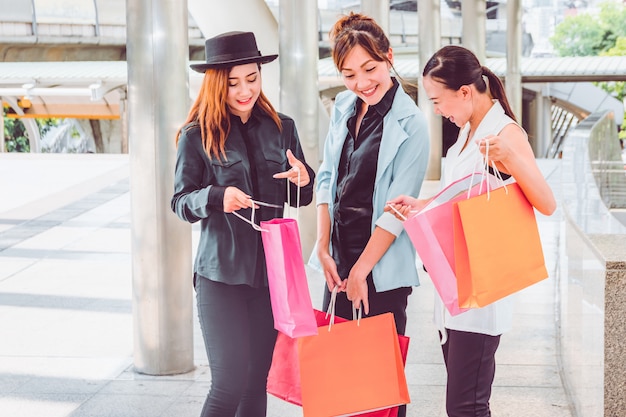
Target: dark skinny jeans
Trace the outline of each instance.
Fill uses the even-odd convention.
[[[255,288],[244,285],[229,285],[212,281],[198,276],[195,285],[199,318],[209,362],[211,374],[211,387],[200,417],[266,417],[267,403],[266,384],[277,333],[273,326],[273,319],[268,288]]]

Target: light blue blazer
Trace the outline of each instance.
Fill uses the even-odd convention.
[[[417,197],[420,191],[427,165],[429,154],[429,139],[426,119],[411,97],[400,86],[397,90],[390,110],[383,120],[383,130],[378,159],[376,176],[372,201],[373,205],[372,232],[376,225],[395,235],[396,239],[371,272],[377,292],[404,287],[420,285],[416,265],[416,252],[400,221],[392,214],[383,212],[386,202],[401,194]],[[344,91],[337,95],[331,114],[330,127],[325,141],[323,160],[319,168],[316,179],[316,204],[328,204],[332,227],[339,161],[348,131],[347,122],[354,113],[357,96],[352,91]],[[321,265],[317,256],[317,248],[314,248],[308,265],[320,271]]]

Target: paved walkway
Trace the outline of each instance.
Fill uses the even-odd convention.
[[[131,270],[128,159],[123,155],[24,155],[0,154],[0,417],[197,417],[211,381],[197,319],[194,323],[195,370],[186,374],[162,377],[140,375],[133,371],[132,358]],[[538,216],[550,278],[517,295],[514,329],[503,337],[497,356],[498,366],[492,399],[494,417],[572,417],[559,372],[556,350],[556,276],[561,210],[551,217]],[[422,285],[410,296],[408,334],[411,338],[406,371],[412,403],[407,408],[410,417],[443,417],[445,372],[435,330],[432,324],[433,288],[427,275],[422,273]],[[301,409],[270,396],[268,410],[269,417],[295,417],[303,415]],[[311,272],[309,277],[315,306],[320,308],[323,283],[320,277]],[[559,174],[553,161],[543,161],[544,174],[557,185]],[[423,195],[430,195],[438,189],[438,182],[426,182]],[[197,229],[193,229],[194,242],[197,238]]]

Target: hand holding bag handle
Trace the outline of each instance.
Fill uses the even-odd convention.
[[[251,219],[246,218],[235,211],[231,213],[248,223],[256,230],[260,232],[267,232],[267,230],[261,227],[255,223],[255,205],[276,208],[280,208],[284,207],[279,205],[268,203],[262,202],[251,198],[250,200],[253,204],[251,208]],[[301,187],[297,185],[297,192],[296,221],[298,222],[299,218],[300,198],[300,191]],[[290,203],[291,201],[289,180],[287,178],[286,182],[287,188],[287,203],[288,209],[290,212],[291,207]],[[298,175],[298,183],[299,185],[301,179],[301,175],[299,167],[295,166],[290,169],[297,171]]]

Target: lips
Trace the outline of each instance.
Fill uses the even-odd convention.
[[[377,86],[375,86],[371,88],[366,90],[361,90],[361,92],[365,97],[369,97],[373,95],[376,91],[377,90]]]

